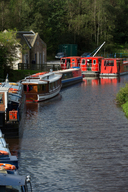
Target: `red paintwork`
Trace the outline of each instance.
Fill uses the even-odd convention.
[[[128,72],[128,61],[123,59],[124,58],[105,58],[102,60],[101,67],[101,75],[108,74],[108,75],[111,74],[109,75],[115,74],[113,75],[120,74],[121,74],[125,72]]]
[[[60,60],[61,67],[62,69],[66,69],[74,67],[79,67],[80,65],[80,61],[81,57],[77,56],[73,56],[69,57],[62,57]]]
[[[100,72],[101,60],[102,62],[103,57],[99,56],[95,56],[97,57],[81,57],[80,65],[82,72],[87,71]]]

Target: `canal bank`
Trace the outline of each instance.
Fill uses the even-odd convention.
[[[122,86],[116,96],[116,100],[117,102],[122,108],[125,113],[125,114],[128,118],[128,84],[126,83],[123,87]]]

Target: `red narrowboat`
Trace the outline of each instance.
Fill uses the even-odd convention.
[[[112,76],[110,77],[116,76],[128,74],[128,61],[127,59],[119,58],[104,58],[103,60],[102,58],[101,67],[100,77],[107,76]]]
[[[69,57],[62,57],[60,60],[61,69],[68,69],[74,67],[79,67],[80,65],[80,61],[81,57],[79,56],[71,56]]]
[[[82,75],[83,74],[86,76],[98,76],[100,72],[101,64],[101,60],[102,62],[103,57],[99,56],[94,56],[96,57],[91,56],[93,57],[82,57],[80,62],[80,66],[82,71]]]

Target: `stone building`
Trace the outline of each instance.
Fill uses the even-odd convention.
[[[38,33],[34,33],[33,31],[18,31],[17,34],[17,38],[22,46],[22,53],[19,49],[18,56],[19,59],[15,62],[14,67],[15,68],[19,67],[18,66],[18,63],[31,64],[31,63],[37,65],[41,65],[46,63],[47,61],[47,48],[46,44],[40,37]]]

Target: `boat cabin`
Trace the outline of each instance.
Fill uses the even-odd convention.
[[[101,60],[102,62],[103,57],[99,56],[95,57],[82,57],[80,62],[80,66],[83,74],[83,72],[91,71],[96,72],[100,72],[101,64]]]
[[[8,106],[8,92],[9,88],[5,87],[0,87],[0,112],[5,112]]]
[[[128,61],[126,59],[120,58],[105,58],[102,60],[101,67],[101,71],[100,76],[115,76],[122,75],[128,73]]]
[[[0,191],[3,192],[15,192],[13,191],[20,192],[25,192],[32,191],[31,182],[29,176],[25,177],[20,175],[9,174],[4,170],[0,170]]]
[[[38,73],[27,77],[23,80],[22,81],[24,92],[26,96],[26,101],[29,102],[36,102],[41,101],[52,98],[54,96],[59,93],[61,86],[61,79],[62,75],[56,75],[56,74],[52,72],[46,73],[48,72],[44,72],[42,73]]]
[[[81,57],[77,56],[73,56],[69,57],[62,57],[60,60],[60,64],[62,69],[68,69],[74,67],[79,67],[80,65],[80,61]]]
[[[83,75],[82,75],[80,67],[75,67],[73,68],[62,70],[57,71],[54,73],[58,74],[62,74],[62,78],[61,82],[62,84],[62,88],[65,87],[70,86],[68,85],[72,85],[74,84],[82,81],[83,77]]]

